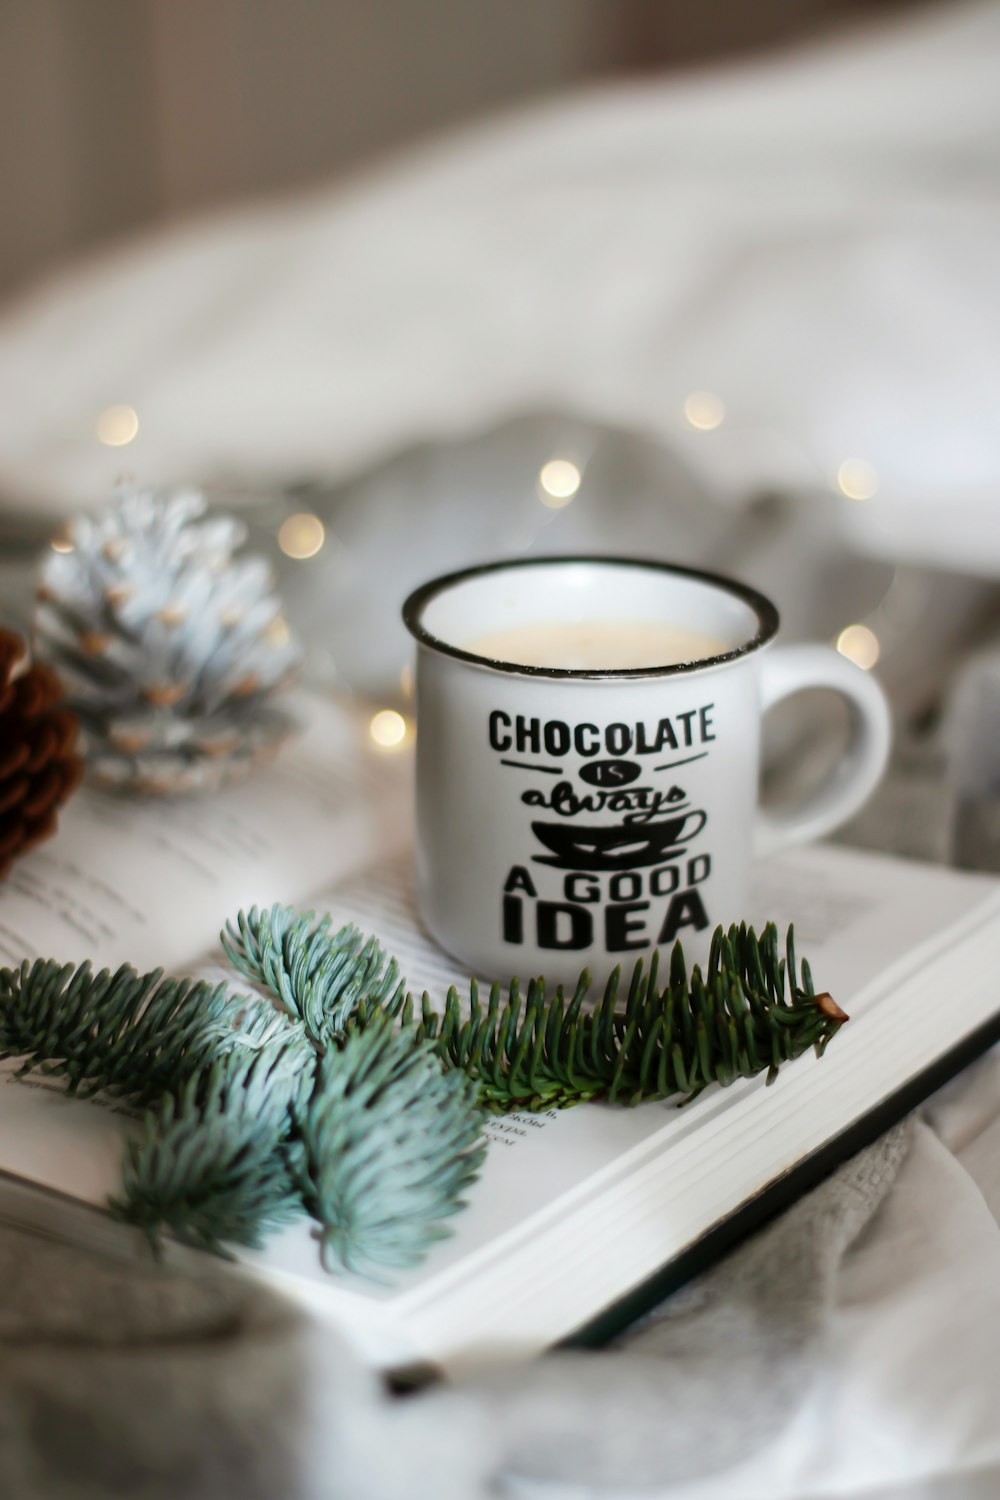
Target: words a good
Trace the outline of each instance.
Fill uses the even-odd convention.
[[[665,866],[651,872],[620,871],[611,878],[606,893],[598,877],[579,871],[566,876],[562,901],[539,899],[531,873],[525,866],[513,865],[504,884],[502,900],[502,941],[517,947],[528,940],[541,950],[567,951],[587,949],[598,941],[608,953],[633,951],[672,944],[685,928],[702,931],[710,924],[698,886],[711,872],[711,859],[701,854],[681,864]]]

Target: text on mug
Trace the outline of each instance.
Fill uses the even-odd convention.
[[[656,754],[713,741],[715,737],[711,715],[714,704],[710,703],[659,720],[654,724],[617,722],[601,727],[589,721],[573,725],[557,719],[543,721],[536,717],[513,716],[498,708],[489,715],[489,742],[493,751],[541,754],[557,757],[567,754],[572,747],[583,759],[604,753],[612,757]]]

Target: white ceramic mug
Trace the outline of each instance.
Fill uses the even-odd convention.
[[[492,564],[443,576],[414,591],[403,608],[404,621],[417,641],[417,893],[424,922],[439,944],[483,978],[544,975],[550,982],[572,982],[585,965],[600,980],[616,965],[680,938],[691,961],[704,959],[714,926],[744,919],[751,858],[819,837],[846,820],[867,798],[883,772],[890,744],[889,712],[882,691],[869,676],[826,645],[773,646],[779,613],[765,597],[739,582],[661,563],[619,558],[543,558]],[[476,654],[469,642],[509,627],[589,618],[622,621],[669,621],[718,640],[718,654],[672,666],[592,670],[524,666]],[[761,810],[758,791],[762,715],[781,698],[818,685],[842,695],[851,710],[851,741],[826,782],[802,803]]]

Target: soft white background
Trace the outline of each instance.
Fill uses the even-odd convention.
[[[130,246],[38,291],[0,316],[0,491],[50,513],[101,497],[124,466],[148,479],[244,479],[259,486],[313,473],[344,474],[419,436],[455,434],[540,403],[599,416],[656,434],[683,451],[720,492],[769,483],[829,493],[843,459],[864,458],[879,474],[875,500],[840,504],[843,527],[868,547],[994,573],[1000,565],[1000,534],[995,501],[1000,474],[1000,294],[996,268],[1000,229],[1000,9],[980,4],[932,8],[860,45],[849,41],[713,73],[594,89],[455,137],[341,187],[237,211]],[[93,424],[112,402],[134,405],[142,425],[127,453],[98,444]],[[717,432],[692,432],[682,417],[685,395],[702,388],[719,394],[728,416]]]

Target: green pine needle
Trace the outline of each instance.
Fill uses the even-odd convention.
[[[621,972],[614,970],[597,1005],[585,1008],[590,978],[584,971],[569,999],[561,988],[549,995],[542,980],[531,981],[524,996],[515,978],[506,993],[494,984],[484,1005],[474,980],[466,1007],[453,987],[440,1014],[425,994],[415,1033],[433,1040],[444,1061],[476,1081],[482,1106],[492,1112],[557,1108],[594,1100],[629,1104],[681,1095],[690,1100],[711,1083],[722,1085],[766,1071],[771,1083],[781,1065],[812,1047],[820,1054],[846,1018],[826,996],[815,996],[807,964],[803,965],[801,985],[795,963],[793,928],[788,929],[787,961],[780,958],[776,926],[768,923],[760,937],[747,925],[716,931],[705,973],[696,966],[689,977],[680,943],[674,946],[667,984],[658,988],[658,954],[654,953],[647,969],[641,960],[635,964],[627,993],[620,994]],[[412,1002],[401,1011],[405,1022],[413,1016]],[[368,1002],[366,1014],[378,1009],[377,1002]]]
[[[31,1070],[67,1078],[68,1090],[85,1096],[103,1090],[122,1096],[138,1107],[157,1102],[166,1091],[176,1091],[187,1078],[231,1051],[254,1051],[276,1035],[288,1032],[288,1025],[265,1000],[232,993],[226,985],[163,977],[162,969],[140,975],[129,965],[93,974],[90,963],[74,966],[39,959],[15,969],[0,969],[0,1058],[23,1058],[22,1073]]]

